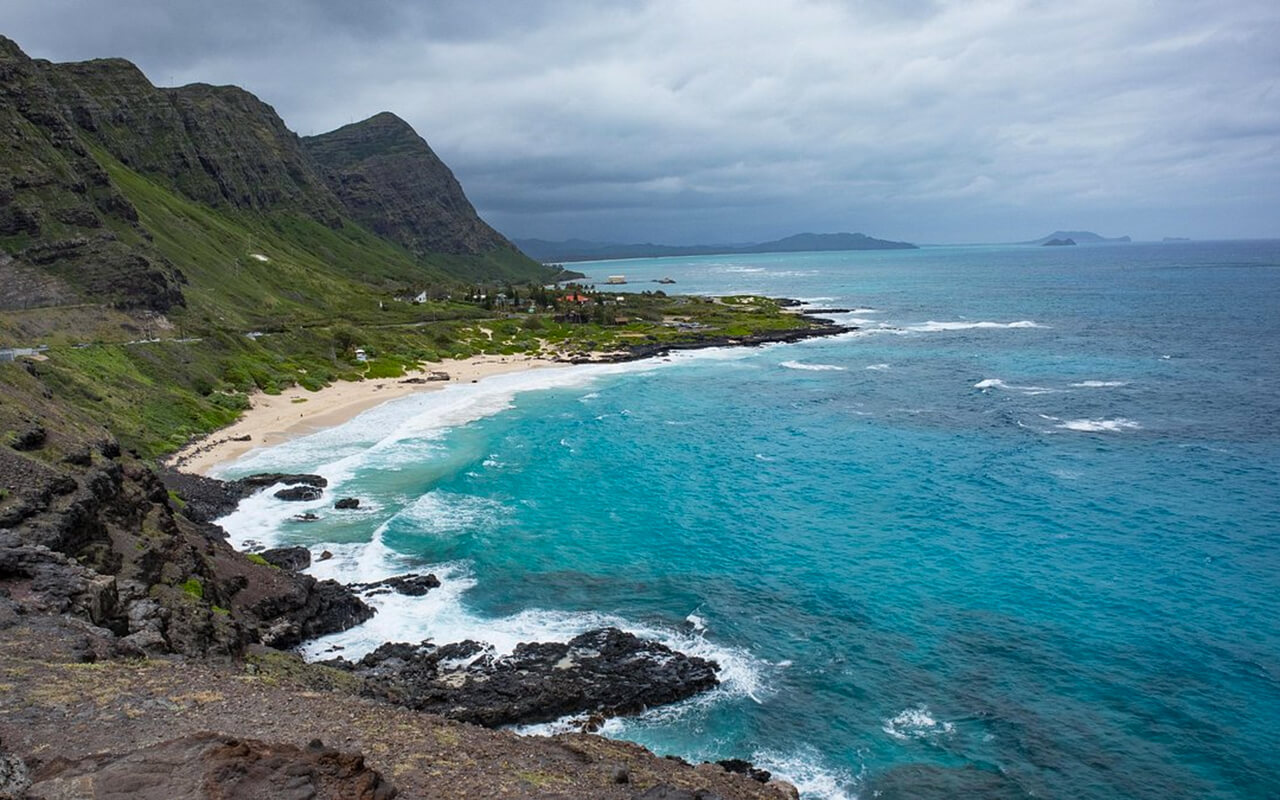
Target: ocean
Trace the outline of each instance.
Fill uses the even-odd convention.
[[[444,584],[423,598],[380,596],[378,616],[362,627],[308,644],[309,656],[357,656],[384,641],[480,639],[506,650],[521,641],[561,639],[610,623],[720,662],[722,686],[685,702],[607,724],[603,732],[695,761],[741,756],[798,784],[805,798],[893,797],[1261,798],[1280,794],[1280,241],[1037,247],[941,247],[907,251],[712,256],[578,265],[594,279],[625,272],[629,290],[785,296],[849,311],[831,316],[858,331],[789,345],[701,351],[630,364],[577,366],[507,375],[392,401],[341,426],[249,454],[219,471],[223,477],[270,470],[318,471],[332,481],[325,501],[304,505],[256,496],[222,522],[240,547],[297,543],[335,553],[313,573],[350,581],[432,570]],[[358,512],[332,512],[333,497],[360,497]],[[323,517],[313,524],[289,519],[307,508]]]

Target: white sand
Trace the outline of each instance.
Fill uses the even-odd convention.
[[[393,399],[417,392],[439,390],[452,383],[469,383],[494,375],[530,369],[563,366],[560,362],[523,355],[481,356],[429,365],[426,371],[410,373],[402,378],[375,379],[356,382],[339,381],[315,393],[297,386],[274,396],[259,392],[250,397],[251,407],[234,423],[188,445],[165,460],[166,465],[188,472],[206,474],[217,464],[231,460],[253,449],[277,444],[285,440],[343,423],[361,412]],[[432,371],[446,372],[450,381],[430,381],[423,383],[402,383],[409,378],[424,378]]]

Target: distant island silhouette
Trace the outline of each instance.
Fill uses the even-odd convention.
[[[541,262],[565,262],[633,258],[668,257],[698,255],[741,254],[786,252],[916,249],[916,245],[910,243],[878,239],[859,233],[836,233],[832,234],[802,233],[781,239],[760,243],[735,244],[691,245],[630,244],[573,239],[562,241],[551,241],[539,239],[515,239],[514,243],[527,255]]]
[[[1126,243],[1133,241],[1129,235],[1112,238],[1108,238],[1089,231],[1066,231],[1058,230],[1050,234],[1028,241],[1016,242],[1016,244],[1029,245],[1066,244],[1068,239],[1071,244]]]

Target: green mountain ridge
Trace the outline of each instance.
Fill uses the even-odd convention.
[[[108,59],[62,64],[30,59],[10,40],[0,37],[0,146],[6,153],[0,176],[0,312],[90,306],[96,318],[109,318],[112,312],[168,314],[187,327],[206,328],[234,315],[284,323],[340,311],[352,298],[371,297],[442,282],[546,279],[548,272],[479,219],[453,175],[409,126],[388,113],[306,141],[289,130],[271,107],[240,87],[198,84],[158,89],[128,60]],[[251,256],[269,248],[266,262]]]

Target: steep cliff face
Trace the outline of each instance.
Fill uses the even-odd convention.
[[[131,169],[170,185],[187,197],[212,206],[261,211],[281,209],[297,210],[333,228],[341,224],[342,209],[301,149],[299,141],[270,106],[238,87],[197,84],[171,89],[155,88],[137,67],[121,58],[72,63],[36,62],[55,90],[62,113],[85,135]]]
[[[386,112],[322,135],[301,139],[306,150],[324,170],[329,185],[358,222],[420,256],[434,252],[465,255],[482,255],[497,249],[515,250],[514,246],[480,219],[451,171],[405,121]]]
[[[0,36],[0,150],[4,155],[0,160],[0,311],[87,302],[164,311],[183,302],[180,273],[146,241],[135,209],[120,192],[63,115],[56,90],[42,69],[9,40]]]

